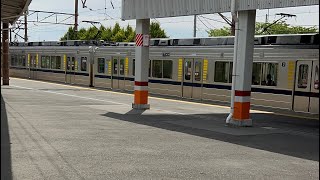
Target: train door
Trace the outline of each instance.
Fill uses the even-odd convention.
[[[112,88],[115,89],[125,89],[125,58],[121,57],[113,57],[112,62]]]
[[[30,79],[37,79],[37,63],[38,65],[37,61],[38,63],[37,59],[37,55],[33,54],[30,54],[30,59],[29,63],[30,62],[29,66],[30,70]]]
[[[202,73],[203,61],[200,59],[185,59],[184,62],[184,72],[183,91],[183,97],[186,98],[201,99],[202,97]]]
[[[312,61],[297,61],[296,75],[294,97],[294,111],[303,112],[310,112],[310,99],[311,87],[311,83],[312,65],[313,65]]]
[[[311,81],[311,86],[310,103],[310,109],[309,107],[310,113],[320,114],[319,113],[319,61],[314,61],[313,64],[312,76]]]
[[[65,82],[68,84],[74,84],[75,82],[75,72],[76,64],[76,60],[75,56],[69,56],[68,54],[66,61],[66,77],[65,75],[66,79]]]

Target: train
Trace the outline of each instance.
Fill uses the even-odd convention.
[[[9,48],[10,76],[38,80],[57,82],[85,86],[92,86],[105,89],[130,92],[134,91],[135,61],[135,43],[92,41],[52,41],[45,42],[12,43]],[[220,102],[229,102],[231,93],[232,66],[234,37],[214,37],[212,38],[189,38],[183,39],[163,38],[150,40],[149,75],[149,93],[178,98]],[[252,79],[248,79],[252,84],[251,104],[255,106],[282,109],[315,114],[319,114],[319,33],[312,34],[255,36]]]

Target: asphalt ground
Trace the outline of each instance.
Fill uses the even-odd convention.
[[[247,179],[319,179],[319,121],[317,117],[287,112],[274,112],[258,110],[252,110],[253,127],[240,128],[225,125],[225,119],[228,115],[229,108],[221,105],[206,104],[154,97],[149,98],[151,109],[146,111],[135,111],[130,108],[134,97],[130,94],[107,91],[36,81],[11,78],[9,86],[1,86],[1,179],[10,180],[77,179],[95,180],[106,179]]]

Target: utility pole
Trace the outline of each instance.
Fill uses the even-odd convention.
[[[230,34],[233,36],[235,36],[235,20],[232,18],[231,22],[227,17],[220,13],[219,14],[218,12],[219,16],[221,16],[222,19],[225,20],[226,23],[230,25],[231,29],[230,30]]]
[[[235,36],[235,22],[234,18],[232,18],[231,27],[231,36]]]
[[[25,33],[24,40],[26,42],[28,42],[28,36],[27,23],[27,10],[24,15],[24,22],[25,20],[24,25],[24,29]]]
[[[78,36],[77,38],[78,26],[78,0],[75,0],[75,18],[74,31],[75,37],[77,40]]]
[[[197,15],[194,15],[194,26],[193,37],[196,37],[197,33],[196,26],[197,28],[196,22],[197,24]]]

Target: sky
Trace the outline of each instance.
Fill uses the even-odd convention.
[[[113,26],[117,21],[122,27],[129,25],[135,27],[135,20],[123,21],[120,19],[121,13],[121,0],[87,0],[86,4],[87,8],[83,8],[82,5],[81,0],[79,0],[79,28],[83,27],[87,28],[93,25],[81,21],[98,21],[106,27]],[[296,14],[296,17],[285,19],[288,24],[295,26],[299,25],[308,27],[313,26],[319,27],[319,6],[298,7],[264,10],[257,10],[256,22],[266,22],[266,14],[269,14],[269,23],[281,17],[275,14],[280,13]],[[174,38],[188,38],[193,37],[193,16],[185,16],[181,17],[176,17],[152,19],[152,21],[158,21],[169,37]],[[65,25],[46,24],[32,23],[28,23],[28,35],[29,41],[55,41],[60,39],[66,32],[69,26]],[[74,0],[32,0],[28,10],[34,10],[49,11],[69,13],[74,13]],[[218,14],[209,14],[205,15],[198,16],[197,27],[197,37],[208,37],[207,30],[211,29],[220,28],[224,26],[228,26]],[[60,16],[52,16],[46,19],[45,21],[55,22],[56,20],[71,24],[75,22],[73,17],[63,20],[69,16]],[[28,21],[35,21],[42,19],[51,14],[37,13],[32,14],[29,11]],[[231,18],[231,13],[222,13],[227,17]],[[20,30],[19,35],[24,36],[24,30]],[[23,41],[17,35],[18,41]]]

